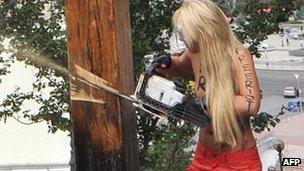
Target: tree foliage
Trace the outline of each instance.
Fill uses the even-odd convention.
[[[45,67],[36,65],[26,58],[29,56],[35,55],[42,58],[49,58],[59,64],[67,67],[67,53],[66,46],[65,29],[63,26],[65,21],[64,14],[64,0],[50,1],[46,0],[38,1],[16,0],[6,0],[1,2],[0,3],[0,40],[8,39],[10,40],[9,49],[3,49],[12,53],[10,56],[0,56],[0,58],[3,62],[4,66],[0,71],[4,76],[9,70],[9,66],[16,60],[24,61],[28,65],[33,65],[37,69],[35,82],[33,84],[33,91],[28,93],[32,94],[26,98],[22,96],[23,91],[13,95],[21,97],[20,102],[30,99],[34,100],[40,108],[38,113],[32,113],[29,111],[22,111],[22,108],[15,108],[4,103],[0,104],[7,112],[11,114],[19,112],[26,112],[26,115],[35,122],[42,120],[46,120],[49,124],[50,131],[54,132],[59,128],[63,130],[69,130],[71,124],[69,118],[63,115],[68,114],[68,101],[69,97],[68,92],[68,84],[67,79],[58,72]],[[49,97],[43,97],[41,93],[41,89],[50,89]]]
[[[10,67],[16,60],[23,61],[28,65],[36,67],[36,79],[33,85],[33,91],[29,92],[23,92],[18,88],[11,94],[7,95],[3,102],[0,102],[0,118],[6,119],[16,113],[20,113],[33,122],[38,122],[42,120],[47,120],[51,132],[58,130],[71,130],[71,122],[68,116],[69,106],[68,78],[57,71],[44,66],[40,66],[28,60],[28,56],[35,56],[44,59],[50,60],[62,66],[67,67],[67,54],[64,11],[64,0],[4,0],[0,2],[0,42],[4,40],[9,41],[9,48],[5,48],[2,44],[0,47],[0,79],[6,76],[10,71]],[[172,170],[180,170],[186,166],[189,162],[192,152],[191,150],[185,150],[194,144],[193,137],[197,128],[191,126],[173,118],[168,118],[168,123],[164,124],[157,118],[146,114],[142,111],[138,111],[138,135],[141,165],[143,169]],[[143,69],[143,56],[152,52],[162,53],[166,49],[168,49],[168,36],[164,35],[170,35],[171,25],[171,18],[174,11],[181,4],[181,0],[170,1],[148,0],[144,1],[138,0],[130,0],[130,9],[132,32],[132,39],[135,75],[135,79]],[[231,5],[226,5],[227,1],[216,1],[226,12],[233,13],[237,18],[234,30],[242,42],[246,42],[251,45],[249,49],[258,57],[257,47],[261,41],[265,40],[269,35],[280,31],[279,23],[287,21],[293,6],[290,0],[273,0],[268,3],[261,3],[256,1],[252,1]],[[39,107],[39,111],[35,113],[32,111],[22,109],[22,105],[28,100],[35,101]],[[41,90],[48,90],[50,95],[46,96],[40,94]],[[271,12],[267,13],[263,12],[263,8],[271,8]],[[4,55],[8,53],[12,55]]]
[[[241,3],[236,6],[234,13],[234,15],[239,17],[236,19],[237,25],[234,30],[239,39],[240,40],[245,43],[250,43],[249,50],[258,57],[260,57],[257,47],[260,43],[262,41],[266,39],[268,35],[275,33],[281,32],[283,30],[279,26],[280,23],[288,21],[289,17],[292,13],[294,6],[291,0],[273,0],[268,3],[254,3],[252,2],[243,4]]]

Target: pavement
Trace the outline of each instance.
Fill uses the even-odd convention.
[[[304,70],[304,52],[302,57],[289,55],[290,51],[304,49],[304,40],[296,39],[293,38],[294,34],[295,35],[301,34],[300,30],[295,30],[289,34],[281,35],[278,34],[274,35],[270,35],[267,40],[263,41],[262,44],[270,45],[270,47],[265,51],[261,48],[261,52],[262,56],[259,58],[254,58],[255,65],[256,69],[278,70]],[[287,37],[289,41],[289,44],[287,45],[286,41]]]
[[[257,140],[258,147],[260,155],[263,165],[263,170],[266,170],[270,166],[278,165],[278,152],[275,151],[272,146],[273,142],[277,139],[282,139],[285,143],[285,148],[283,151],[283,157],[289,157],[300,158],[302,159],[302,163],[299,167],[295,168],[283,168],[286,170],[304,170],[304,136],[303,129],[304,117],[304,113],[299,114],[289,115],[281,119],[283,120],[274,128],[272,128],[270,132],[266,131],[262,133],[254,135]],[[299,27],[293,28],[289,27],[291,31],[290,34],[285,33],[285,35],[272,35],[268,37],[268,39],[261,43],[265,45],[270,45],[267,49],[267,51],[261,52],[262,56],[259,58],[254,58],[255,66],[257,70],[268,70],[291,71],[295,71],[299,72],[304,71],[304,52],[302,56],[294,56],[290,55],[290,51],[298,50],[303,49],[304,40],[294,39],[294,35],[297,35],[301,33]],[[289,41],[289,44],[287,46],[286,37]]]
[[[271,132],[265,131],[260,134],[253,134],[258,140],[258,147],[260,155],[263,165],[263,170],[267,170],[268,167],[277,165],[278,157],[278,152],[275,151],[272,146],[273,142],[277,139],[279,139],[285,142],[285,147],[283,151],[283,158],[298,158],[302,159],[301,164],[297,167],[283,168],[285,169],[298,170],[304,170],[304,136],[302,128],[304,121],[304,114],[300,114],[295,116],[282,120],[275,128],[271,129]]]

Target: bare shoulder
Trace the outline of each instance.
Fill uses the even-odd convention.
[[[242,57],[245,58],[243,57],[248,58],[252,58],[252,55],[250,51],[246,48],[242,46],[238,47],[236,49],[237,56],[238,58]]]

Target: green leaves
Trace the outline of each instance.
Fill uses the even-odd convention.
[[[29,65],[34,65],[39,71],[36,75],[36,80],[33,84],[32,101],[36,102],[36,106],[40,106],[38,113],[29,113],[29,111],[24,111],[25,117],[35,122],[42,120],[48,120],[50,131],[54,132],[59,129],[64,130],[70,130],[71,126],[71,122],[67,115],[69,112],[69,100],[67,78],[61,74],[61,73],[42,66],[37,65],[26,58],[34,55],[41,59],[48,58],[63,66],[67,66],[67,56],[64,18],[64,0],[43,0],[39,1],[11,0],[5,0],[0,2],[0,37],[2,41],[5,38],[10,38],[10,49],[0,49],[6,52],[13,50],[10,59],[17,60],[24,60]],[[3,116],[10,116],[17,113],[20,109],[24,100],[16,102],[17,106],[9,106],[5,104],[15,102],[17,97],[23,98],[22,94],[12,94],[8,95],[3,104],[6,105],[6,109],[1,111]],[[0,67],[0,76],[8,73],[9,69],[10,61],[0,56],[0,61],[4,67]],[[46,89],[51,93],[44,99],[39,92]]]
[[[0,104],[0,121],[3,117],[5,123],[7,118],[7,117],[11,116],[15,113],[19,113],[21,110],[23,114],[27,114],[31,111],[25,110],[22,111],[22,107],[24,101],[29,100],[33,100],[33,98],[34,98],[32,93],[24,93],[20,92],[20,88],[17,88],[14,92],[8,95],[7,96],[5,100],[1,103]]]
[[[190,159],[192,157],[193,149],[189,149],[190,146],[194,147],[195,141],[193,138],[198,128],[194,129],[190,124],[186,124],[179,120],[171,117],[167,120],[159,123],[155,131],[155,135],[151,141],[151,145],[147,151],[147,154],[145,158],[142,163],[143,170],[185,170],[186,165],[189,165]]]
[[[181,0],[173,1],[166,1],[152,0],[144,1],[134,0],[130,0],[131,30],[132,28],[132,41],[133,51],[134,67],[137,74],[141,72],[143,68],[142,62],[144,55],[154,52],[161,52],[168,48],[168,36],[163,36],[164,32],[169,33],[165,30],[171,30],[171,18],[176,8],[181,4]]]
[[[291,0],[273,0],[268,3],[264,3],[253,1],[247,3],[243,3],[237,4],[236,10],[234,11],[234,15],[238,16],[234,30],[237,36],[242,42],[250,44],[249,49],[256,57],[260,57],[260,53],[258,51],[257,47],[261,41],[266,40],[268,35],[282,31],[278,24],[288,21],[288,17],[290,16],[294,6]]]
[[[253,129],[256,133],[260,133],[264,131],[266,128],[269,132],[270,130],[270,126],[275,127],[280,121],[280,116],[284,114],[285,114],[286,110],[287,109],[283,106],[282,105],[281,111],[276,115],[274,115],[274,116],[268,113],[264,112],[259,113],[257,116],[251,118],[251,124]]]

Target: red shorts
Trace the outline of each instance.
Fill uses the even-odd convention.
[[[187,169],[187,171],[260,171],[262,170],[262,166],[257,149],[256,147],[251,148],[243,151],[231,152],[223,152],[215,156],[212,152],[205,149],[201,143],[197,143],[196,152],[195,150],[195,155],[190,166]]]

